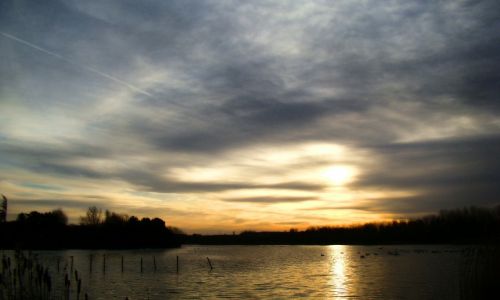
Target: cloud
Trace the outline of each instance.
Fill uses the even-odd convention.
[[[222,199],[222,201],[229,202],[240,202],[257,203],[268,204],[279,203],[296,202],[300,202],[316,200],[318,198],[312,197],[245,197],[241,198],[230,198]]]
[[[64,57],[58,54],[45,49],[17,37],[4,32],[0,32],[1,35],[5,37],[15,41],[19,43],[59,59],[65,62],[76,66],[103,77],[112,81],[118,84],[122,85],[131,89],[136,92],[143,94],[150,97],[153,95],[131,84],[113,76],[106,73],[100,71],[92,67],[81,65],[74,62],[70,59]]]
[[[376,148],[374,158],[377,162],[372,168],[368,169],[353,183],[353,188],[374,188],[388,190],[412,191],[418,195],[399,199],[383,199],[372,202],[372,206],[376,208],[402,212],[433,211],[448,207],[458,207],[470,204],[492,206],[498,203],[497,195],[500,190],[498,186],[500,161],[496,153],[500,150],[500,139],[498,135],[491,136],[481,136],[415,143],[402,143],[383,145]]]
[[[72,199],[21,199],[17,198],[12,201],[15,201],[15,205],[18,210],[21,208],[22,211],[29,211],[37,209],[48,210],[46,209],[63,208],[76,208],[81,209],[82,216],[88,207],[96,205],[97,201],[80,201]]]
[[[500,149],[500,138],[497,134],[492,136],[480,136],[465,138],[449,139],[426,142],[387,144],[374,148],[378,156],[378,163],[376,167],[358,180],[355,184],[364,186],[371,185],[377,186],[406,187],[421,187],[425,188],[438,187],[448,188],[452,186],[461,186],[469,184],[486,183],[494,183],[500,174],[496,171],[500,165],[500,160],[496,154]]]
[[[225,181],[216,180],[201,182],[181,180],[165,176],[159,176],[160,170],[163,165],[158,166],[153,163],[140,164],[136,169],[130,164],[117,163],[113,157],[113,153],[99,148],[86,145],[76,144],[66,149],[40,146],[35,148],[27,147],[17,144],[5,144],[0,146],[8,159],[0,160],[4,164],[19,168],[20,167],[39,174],[52,175],[59,177],[68,177],[86,178],[90,180],[120,180],[132,184],[137,188],[155,192],[174,193],[197,193],[244,189],[265,189],[315,191],[319,191],[327,187],[322,183],[317,183],[294,181],[283,181],[275,183],[265,183]]]
[[[133,184],[140,188],[155,192],[176,193],[194,193],[213,192],[233,190],[267,189],[305,191],[320,191],[326,188],[325,184],[304,182],[288,181],[270,184],[260,183],[231,182],[233,181],[224,182],[222,181],[191,182],[178,180],[166,177],[159,177],[156,173],[142,172],[130,170],[112,176]]]
[[[393,1],[382,6],[375,1],[299,2],[253,1],[249,3],[206,1],[53,1],[48,3],[20,0],[0,3],[0,32],[8,33],[0,36],[0,105],[3,115],[0,131],[0,168],[5,182],[25,182],[19,173],[62,181],[73,186],[101,181],[103,191],[120,185],[122,192],[144,191],[169,195],[167,203],[184,208],[193,198],[226,199],[227,207],[254,196],[229,196],[224,193],[258,190],[280,191],[279,196],[271,193],[266,201],[300,199],[299,192],[313,193],[321,201],[346,197],[318,177],[321,168],[336,164],[352,165],[359,173],[345,189],[354,194],[392,190],[417,195],[396,201],[390,195],[365,205],[363,196],[346,207],[366,207],[365,212],[378,212],[378,206],[394,213],[410,213],[466,204],[493,204],[499,172],[497,133],[500,129],[498,110],[500,55],[498,20],[500,8],[498,1]],[[341,145],[351,152],[339,154],[334,151],[294,158],[280,165],[277,157],[287,151],[304,151],[300,146],[311,143]],[[199,181],[172,176],[174,169],[197,169],[235,169],[236,178],[220,177]],[[276,162],[268,161],[259,154],[264,149],[272,149]],[[98,72],[77,68],[63,61],[61,57],[79,66],[87,66]],[[52,184],[39,179],[35,184]],[[12,188],[4,182],[2,188]]]

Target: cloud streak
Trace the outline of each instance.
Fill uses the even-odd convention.
[[[98,70],[95,68],[83,65],[76,62],[61,55],[38,46],[25,40],[10,34],[4,32],[0,32],[1,35],[7,38],[34,49],[56,58],[74,66],[78,67],[98,75],[102,77],[112,81],[118,84],[126,87],[138,93],[142,94],[146,96],[152,97],[153,95],[146,91],[136,86],[122,80],[116,77]]]
[[[240,202],[257,203],[268,204],[279,203],[300,202],[316,200],[316,198],[314,197],[245,197],[243,198],[232,198],[222,199],[222,201],[229,202]]]

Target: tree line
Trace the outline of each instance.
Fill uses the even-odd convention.
[[[6,222],[7,218],[7,211],[8,201],[5,195],[2,194],[2,201],[0,207],[0,223],[2,223]]]
[[[183,235],[183,243],[198,244],[322,244],[326,245],[331,244],[486,244],[500,244],[500,205],[493,208],[466,207],[452,210],[442,210],[437,214],[409,220],[378,223],[370,223],[352,226],[334,226],[312,227],[302,231],[293,228],[288,231],[280,232],[265,232],[245,231],[237,235]]]
[[[87,249],[104,248],[108,249],[141,248],[166,248],[179,246],[179,242],[174,228],[166,226],[165,222],[159,218],[152,219],[145,217],[141,219],[135,216],[130,216],[109,211],[104,211],[94,206],[89,207],[85,215],[81,217],[79,225],[69,224],[67,215],[60,209],[42,213],[35,211],[28,213],[20,213],[15,221],[5,222],[0,223],[0,248],[49,249],[74,248]]]
[[[302,231],[295,229],[279,232],[265,232],[245,231],[239,234],[225,235],[202,235],[196,234],[188,235],[173,227],[168,227],[161,218],[139,218],[106,210],[104,211],[94,206],[88,209],[78,225],[68,225],[68,218],[62,210],[58,209],[43,213],[35,211],[28,213],[20,213],[15,221],[8,222],[0,220],[0,248],[50,249],[73,248],[87,249],[92,248],[122,249],[141,248],[162,248],[177,247],[182,244],[342,244],[469,244],[500,243],[500,206],[489,208],[468,207],[451,210],[442,210],[437,214],[408,220],[366,224],[350,226],[333,226],[311,227]],[[5,213],[7,204],[5,199]]]

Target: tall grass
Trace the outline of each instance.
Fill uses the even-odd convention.
[[[41,300],[52,299],[52,277],[49,271],[45,266],[38,262],[36,257],[29,252],[27,255],[20,251],[16,251],[12,260],[9,256],[2,255],[2,267],[0,275],[0,299],[12,300],[23,299],[28,299]]]
[[[79,300],[81,295],[82,280],[77,270],[68,273],[68,265],[66,263],[62,274],[52,274],[49,268],[39,262],[37,256],[29,252],[25,252],[16,250],[13,256],[2,255],[1,263],[0,284],[0,300],[46,300],[65,299],[63,300],[75,299]],[[63,290],[56,291],[56,287],[62,285],[57,285],[54,279],[59,279],[63,284]],[[86,292],[85,299],[88,299]],[[74,280],[71,279],[74,274]],[[60,272],[58,267],[57,273]]]

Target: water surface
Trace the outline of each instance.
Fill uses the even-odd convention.
[[[82,291],[88,293],[90,299],[136,299],[251,298],[263,298],[284,299],[303,297],[326,299],[360,298],[365,299],[459,299],[459,276],[461,248],[453,246],[349,246],[335,245],[331,246],[184,246],[180,249],[154,250],[98,251],[90,250],[42,251],[35,252],[43,263],[48,266],[54,278],[56,287],[62,286],[65,273],[71,273],[71,257],[73,257],[73,268],[82,276]],[[179,273],[175,262],[179,256]],[[213,269],[208,265],[207,256],[211,261]],[[123,273],[121,265],[122,256],[124,262]],[[92,255],[92,267],[89,263]],[[56,266],[59,260],[59,272]],[[7,250],[5,254],[12,255]],[[141,271],[141,257],[143,262]]]

